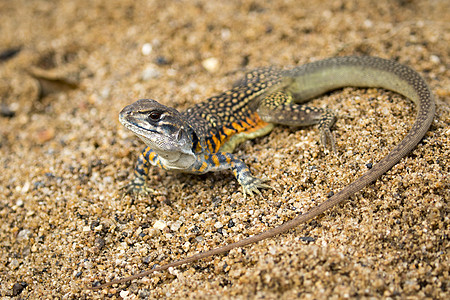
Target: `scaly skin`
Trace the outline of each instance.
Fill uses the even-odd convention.
[[[159,271],[189,263],[275,236],[308,221],[345,200],[378,178],[412,150],[426,133],[434,117],[435,105],[430,89],[420,75],[408,67],[389,60],[373,57],[337,57],[308,64],[286,71],[273,68],[267,68],[248,73],[244,79],[231,90],[195,106],[182,114],[153,100],[141,100],[125,108],[120,115],[121,122],[140,137],[148,146],[141,155],[135,173],[136,177],[131,186],[132,190],[145,191],[145,179],[150,164],[157,165],[165,169],[176,169],[193,173],[203,173],[231,168],[245,193],[259,192],[259,188],[269,187],[261,180],[252,176],[245,164],[230,153],[240,142],[269,133],[276,124],[297,126],[318,124],[321,132],[321,141],[324,145],[328,140],[334,150],[334,140],[330,131],[335,119],[330,111],[297,104],[332,90],[348,86],[359,87],[375,87],[384,88],[401,94],[413,101],[417,107],[417,117],[410,130],[401,142],[367,172],[318,206],[277,227],[234,243],[204,252],[128,277],[90,288],[96,290],[112,285],[143,277]]]

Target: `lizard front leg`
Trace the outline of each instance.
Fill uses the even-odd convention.
[[[157,192],[148,186],[147,186],[146,182],[151,166],[155,166],[157,165],[162,168],[164,167],[159,163],[158,155],[149,147],[146,147],[140,154],[137,161],[134,171],[134,177],[130,183],[124,187],[125,191],[125,194],[154,194]]]
[[[227,152],[220,152],[212,154],[203,154],[199,155],[197,160],[188,172],[200,174],[213,171],[219,171],[227,169],[230,169],[238,182],[242,187],[244,196],[245,198],[248,193],[251,197],[255,193],[260,193],[259,189],[264,188],[274,188],[264,183],[267,181],[253,176],[245,163],[234,155]]]

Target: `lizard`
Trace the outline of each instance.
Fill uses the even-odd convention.
[[[244,78],[231,89],[181,112],[150,99],[141,99],[127,106],[120,112],[119,119],[122,124],[138,136],[147,145],[140,155],[134,173],[134,177],[127,190],[142,192],[154,192],[146,184],[146,177],[152,165],[168,170],[175,170],[197,174],[230,169],[242,187],[244,195],[258,193],[261,188],[271,188],[264,180],[254,177],[244,162],[232,154],[233,149],[244,141],[268,134],[276,124],[296,126],[318,125],[321,144],[325,147],[328,142],[335,152],[335,144],[331,129],[336,119],[331,110],[307,106],[304,102],[332,90],[349,86],[382,88],[396,92],[410,99],[417,107],[417,116],[411,128],[404,138],[380,161],[354,181],[317,206],[276,227],[233,243],[203,252],[121,279],[115,280],[89,288],[95,290],[143,277],[153,273],[196,261],[281,234],[323,213],[332,207],[341,203],[360,190],[374,181],[396,164],[416,146],[427,132],[434,118],[435,106],[433,96],[427,84],[421,76],[411,68],[394,61],[370,56],[345,56],[321,60],[286,70],[273,67],[261,68],[247,73]]]

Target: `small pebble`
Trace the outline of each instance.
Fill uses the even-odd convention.
[[[27,283],[25,282],[21,282],[19,283],[15,283],[13,286],[12,291],[12,295],[14,296],[18,296],[23,290],[23,289],[27,287]]]
[[[141,49],[142,54],[146,56],[150,55],[153,49],[152,50],[152,45],[150,43],[147,43],[143,44],[143,45]]]
[[[0,116],[5,117],[11,118],[15,116],[15,111],[14,111],[9,107],[5,104],[4,103],[0,104]]]
[[[128,297],[129,293],[129,291],[125,291],[123,289],[120,293],[120,297],[124,298],[125,299]]]
[[[180,228],[182,224],[182,222],[178,220],[174,222],[173,222],[170,227],[171,230],[174,231],[178,231]]]
[[[307,237],[302,237],[298,238],[302,241],[307,242],[314,242],[316,239],[315,238],[306,236]]]
[[[219,60],[216,58],[212,57],[207,59],[206,59],[202,61],[202,65],[206,70],[210,72],[214,72],[218,70],[219,66]]]
[[[149,66],[145,68],[141,75],[141,79],[144,81],[148,81],[148,80],[157,78],[160,76],[160,72],[153,66]]]
[[[17,240],[20,241],[24,240],[28,240],[31,234],[31,231],[27,229],[24,229],[20,231],[19,232],[17,235]]]
[[[102,238],[98,237],[94,240],[96,241],[94,242],[96,247],[100,250],[105,246],[105,240]]]
[[[367,19],[363,22],[363,24],[365,28],[369,28],[373,27],[373,22],[371,20]]]
[[[142,261],[143,263],[148,264],[152,261],[152,257],[151,256],[147,256],[143,258]]]
[[[31,185],[30,182],[27,181],[23,186],[21,192],[23,193],[27,193],[29,190]]]
[[[160,66],[169,64],[169,61],[163,56],[158,56],[154,61],[156,64]]]
[[[435,55],[431,55],[430,57],[430,61],[436,64],[439,64],[441,61],[439,57]]]
[[[52,128],[48,128],[46,129],[45,129],[38,131],[36,135],[37,139],[37,142],[41,144],[50,141],[55,135],[55,130]]]
[[[183,244],[183,247],[182,245],[183,250],[187,252],[190,248],[191,243],[187,241],[187,242]]]
[[[153,228],[161,230],[165,229],[167,226],[168,225],[163,222],[158,220],[154,223]]]
[[[9,267],[14,270],[18,268],[19,266],[20,265],[18,260],[16,259],[12,259],[10,263],[9,262]]]
[[[231,218],[228,223],[228,227],[231,228],[235,226],[235,224],[233,220]]]

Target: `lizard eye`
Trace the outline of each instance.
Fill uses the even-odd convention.
[[[158,111],[153,111],[148,114],[148,120],[151,121],[159,121],[161,117],[162,113]]]

